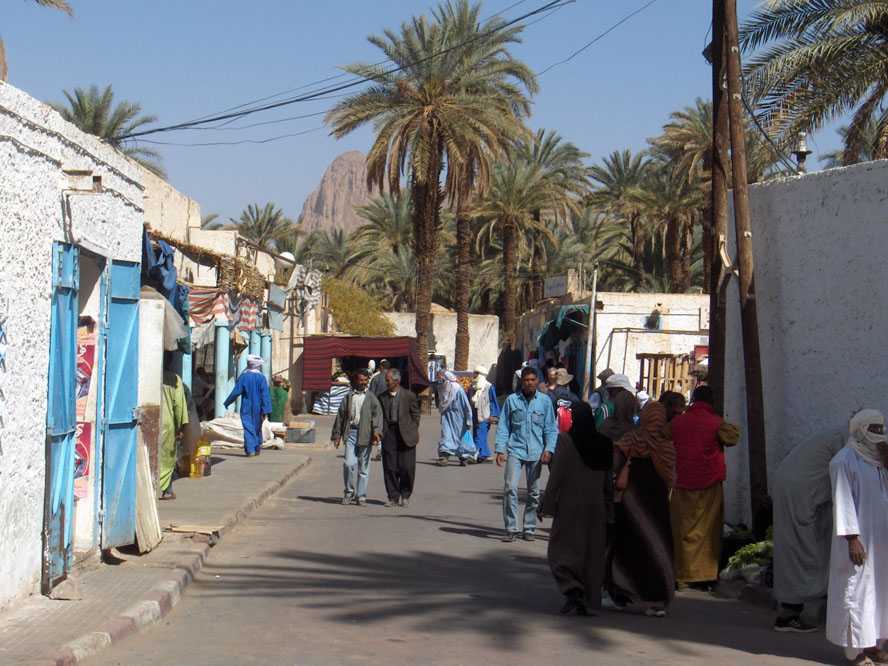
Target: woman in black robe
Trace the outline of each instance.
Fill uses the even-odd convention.
[[[588,609],[599,609],[601,604],[601,589],[604,576],[607,514],[605,496],[605,481],[612,467],[613,447],[611,440],[596,431],[594,413],[586,402],[574,402],[571,408],[572,426],[569,432],[559,435],[555,454],[551,464],[549,477],[539,514],[554,516],[549,540],[548,557],[551,570],[561,592],[566,598],[561,614],[575,613],[582,615],[588,614]]]

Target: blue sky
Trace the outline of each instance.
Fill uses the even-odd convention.
[[[337,65],[382,59],[365,37],[393,27],[434,5],[434,0],[253,0],[156,0],[149,2],[110,0],[70,0],[75,12],[73,19],[22,0],[4,0],[1,34],[6,42],[10,83],[45,101],[62,100],[62,90],[80,86],[113,84],[117,98],[138,101],[164,125],[184,121],[339,73]],[[671,112],[709,95],[710,72],[702,56],[710,21],[709,0],[660,0],[570,62],[542,75],[531,125],[553,128],[598,159],[616,149],[645,147],[646,138],[656,135]],[[249,202],[275,201],[294,220],[332,158],[349,149],[367,150],[371,137],[369,129],[337,141],[323,130],[263,145],[199,147],[158,146],[173,185],[200,202],[203,212],[236,217]],[[525,42],[515,48],[515,53],[538,71],[566,56],[644,2],[640,0],[579,0],[526,29]],[[222,132],[189,131],[158,135],[155,139],[182,143],[265,138],[318,128],[322,118],[310,118],[246,130]],[[331,101],[316,101],[252,116],[248,123],[323,111]],[[816,154],[823,154],[839,143],[832,130],[814,137]],[[484,0],[484,15],[497,13],[513,4],[515,0]],[[509,19],[544,4],[543,0],[527,0],[504,14]],[[753,8],[756,0],[739,0],[741,18]]]

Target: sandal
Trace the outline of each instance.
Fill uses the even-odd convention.
[[[854,666],[875,666],[875,663],[866,652],[861,652],[856,658],[852,660],[848,660],[848,663]]]

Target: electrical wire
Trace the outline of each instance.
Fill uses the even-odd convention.
[[[148,139],[141,139],[138,141],[153,145],[160,145],[184,147],[232,146],[247,144],[255,144],[257,145],[270,143],[289,138],[301,136],[327,129],[323,125],[303,131],[276,136],[263,139],[246,139],[234,141],[199,142],[193,143],[159,141]]]
[[[637,9],[628,14],[604,31],[595,36],[594,38],[572,53],[564,59],[554,63],[537,73],[538,78],[556,67],[565,64],[569,62],[586,50],[625,23],[634,17],[647,9],[657,2],[657,0],[650,0]]]
[[[742,102],[748,114],[752,119],[755,125],[767,141],[778,160],[782,162],[784,166],[794,173],[798,173],[798,167],[778,146],[764,128],[763,128],[744,95],[741,95]]]
[[[551,0],[545,4],[516,18],[498,25],[493,29],[479,34],[463,42],[447,48],[411,63],[400,65],[367,77],[358,77],[350,81],[290,99],[238,111],[234,111],[183,123],[126,134],[115,137],[116,142],[162,132],[186,129],[197,125],[226,120],[316,99],[328,94],[343,91],[402,71],[408,66],[414,66],[456,50],[539,14],[546,12],[559,5],[568,3],[574,0]]]

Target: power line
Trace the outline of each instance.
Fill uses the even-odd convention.
[[[752,119],[756,127],[768,142],[778,160],[782,162],[784,166],[794,173],[798,173],[798,168],[783,151],[782,151],[763,127],[747,101],[746,97],[741,95],[742,102],[748,114]]]
[[[186,129],[197,125],[237,118],[259,112],[283,107],[292,104],[316,99],[320,96],[343,91],[365,83],[379,79],[404,70],[408,66],[414,66],[443,55],[465,46],[518,23],[526,19],[543,13],[563,3],[567,0],[550,0],[546,4],[465,41],[432,54],[415,62],[398,66],[367,77],[359,77],[351,81],[290,99],[261,106],[202,119],[198,121],[191,121],[168,126],[135,132],[115,137],[119,141],[162,132]]]
[[[204,142],[190,143],[170,142],[147,139],[140,139],[141,142],[154,145],[161,145],[185,147],[233,146],[247,144],[265,144],[288,138],[296,137],[326,129],[323,125],[308,130],[271,137],[264,139],[246,139],[235,141],[226,141]]]
[[[234,111],[250,106],[250,105],[266,101],[321,84],[347,77],[348,73],[342,73],[328,76],[318,80],[256,99],[231,107],[222,110],[214,114],[208,114],[187,122],[197,122],[218,114]],[[524,3],[528,0],[519,0],[496,13],[491,15],[483,20],[488,21],[495,17],[499,16]],[[392,61],[389,59],[385,59],[369,66],[374,67],[380,66]]]
[[[591,40],[562,60],[554,63],[537,73],[538,77],[543,75],[558,66],[565,64],[569,62],[586,50],[635,16],[641,13],[657,2],[657,0],[649,0],[646,4],[628,14],[604,31],[597,35]]]

